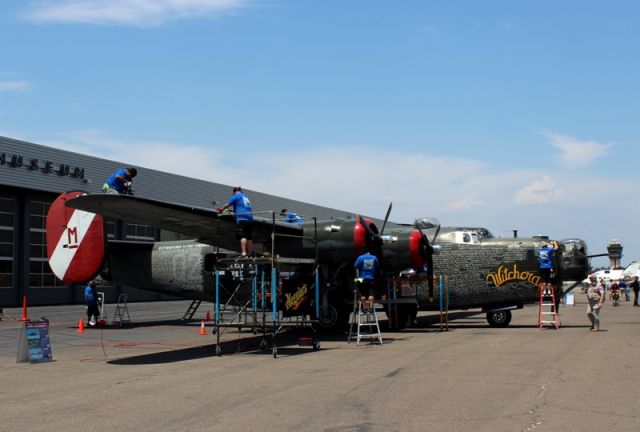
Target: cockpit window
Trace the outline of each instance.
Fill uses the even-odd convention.
[[[494,236],[489,230],[485,229],[479,229],[477,232],[478,237],[482,239],[485,239],[494,238]]]

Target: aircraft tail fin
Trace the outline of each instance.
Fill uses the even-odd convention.
[[[79,191],[72,191],[61,194],[52,204],[47,214],[46,229],[46,237],[48,262],[54,274],[66,284],[82,284],[92,279],[99,273],[103,266],[105,257],[105,236],[103,218],[99,215],[67,207],[66,202],[86,193]]]

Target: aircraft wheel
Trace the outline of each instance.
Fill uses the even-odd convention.
[[[504,327],[508,326],[512,318],[511,310],[500,310],[498,311],[494,311],[486,313],[486,318],[488,322],[491,327]]]
[[[343,330],[346,328],[349,318],[349,312],[343,307],[336,306],[335,304],[330,304],[325,308],[320,310],[319,323],[319,330],[326,332],[338,332]]]
[[[273,357],[276,358],[277,358],[277,348],[278,347],[274,346],[272,352],[273,350]]]
[[[222,352],[222,350],[220,346],[216,346],[215,348],[215,352],[216,356],[221,356]]]
[[[320,348],[320,344],[318,340],[314,339],[313,344],[313,349],[314,351],[318,351]]]
[[[259,346],[261,351],[265,351],[267,348],[267,342],[264,340],[261,341]]]

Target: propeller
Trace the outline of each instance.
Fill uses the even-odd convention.
[[[383,265],[382,261],[383,257],[382,250],[383,242],[381,236],[378,232],[376,227],[372,224],[370,225],[364,218],[357,214],[356,217],[357,222],[363,227],[366,233],[365,241],[365,245],[371,253],[378,258],[380,264],[377,271],[382,271]]]
[[[390,204],[386,213],[386,215],[380,232],[380,236],[382,236],[384,232],[386,225],[392,209],[392,202],[390,202]]]

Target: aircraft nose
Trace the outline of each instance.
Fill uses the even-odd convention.
[[[561,262],[560,261],[561,275],[564,280],[573,280],[575,281],[582,280],[587,277],[589,270],[589,264],[587,256],[587,247],[586,242],[580,239],[564,239],[559,242],[562,247]]]

